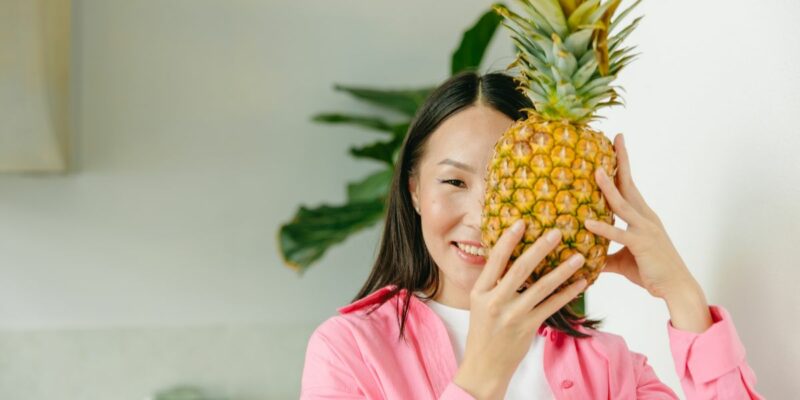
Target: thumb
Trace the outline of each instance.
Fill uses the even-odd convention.
[[[615,253],[608,256],[607,259],[607,264],[604,271],[615,273],[623,276],[632,282],[640,286],[642,286],[637,264],[635,259],[626,246],[623,248]]]

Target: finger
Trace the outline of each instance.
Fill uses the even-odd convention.
[[[490,290],[494,287],[504,270],[512,253],[514,248],[521,238],[524,231],[524,221],[518,220],[508,228],[504,230],[497,242],[491,249],[483,270],[474,284],[473,290],[477,290],[480,292],[485,292]]]
[[[616,176],[622,189],[633,183],[630,168],[629,158],[624,143],[623,134],[618,134],[614,140],[614,146],[617,154],[618,168]]]
[[[561,237],[561,232],[557,229],[552,229],[542,235],[527,249],[516,259],[498,285],[499,292],[506,294],[506,297],[511,297],[515,295],[517,290],[528,278],[531,274],[534,268],[560,243]]]
[[[537,329],[539,324],[558,311],[577,297],[586,287],[586,280],[579,280],[558,293],[554,294],[544,301],[530,310],[524,318],[527,324],[533,329]]]
[[[623,245],[624,246],[630,246],[634,236],[629,232],[616,227],[602,221],[592,220],[587,219],[584,223],[585,227],[591,232]]]
[[[641,214],[646,216],[654,214],[649,207],[633,181],[630,160],[625,143],[623,134],[618,134],[615,138],[615,142],[614,146],[617,152],[618,168],[617,177],[619,184],[619,189],[625,198],[629,199],[631,203]]]
[[[622,249],[613,254],[608,255],[606,266],[602,272],[609,272],[618,274],[624,276],[632,282],[640,286],[644,287],[641,281],[636,263],[634,258],[627,247],[623,247]]]
[[[608,254],[606,258],[606,263],[605,267],[601,271],[601,273],[611,273],[622,274],[623,265],[628,262],[628,257],[632,257],[632,256],[628,247],[621,247],[623,248],[612,254]]]
[[[621,253],[624,249],[627,249],[627,247],[623,247],[623,250],[620,250],[613,254],[608,254],[606,258],[606,264],[600,272],[603,273],[614,273],[618,274],[620,273],[619,269]]]
[[[524,312],[532,309],[567,280],[579,269],[584,265],[585,259],[579,252],[562,263],[553,270],[543,276],[532,286],[524,291],[513,307],[518,307]]]
[[[622,197],[616,186],[606,174],[603,168],[598,168],[595,172],[596,181],[609,203],[614,213],[618,215],[629,225],[637,226],[643,223],[644,219],[639,212],[634,209],[629,202]]]

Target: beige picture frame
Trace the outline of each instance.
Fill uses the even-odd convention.
[[[71,18],[71,0],[0,0],[0,172],[65,172],[69,165],[69,136],[70,131],[69,94]]]

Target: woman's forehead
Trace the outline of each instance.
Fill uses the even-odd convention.
[[[513,123],[512,119],[496,110],[486,107],[471,107],[452,116],[443,122],[432,134],[427,143],[426,158],[438,165],[442,160],[449,159],[468,164],[484,158],[491,152],[495,144],[509,126]]]

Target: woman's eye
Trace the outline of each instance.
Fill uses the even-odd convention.
[[[459,187],[465,186],[463,181],[458,179],[447,179],[449,180],[445,180],[441,181],[444,183],[451,184],[452,185],[461,188]]]

